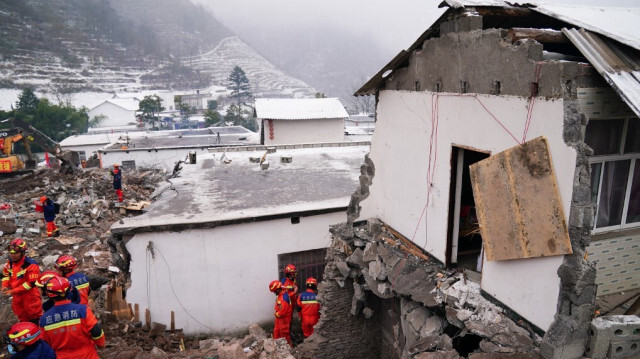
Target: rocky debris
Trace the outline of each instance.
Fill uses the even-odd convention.
[[[307,353],[322,353],[323,358],[339,357],[339,353],[326,355],[332,342],[353,346],[358,336],[373,335],[364,333],[363,324],[355,325],[343,322],[344,313],[336,313],[337,304],[333,298],[342,298],[343,294],[351,295],[349,314],[393,327],[387,337],[394,342],[385,344],[403,358],[458,358],[475,352],[496,355],[501,354],[536,355],[541,338],[530,328],[519,325],[506,315],[503,309],[482,297],[479,284],[467,280],[464,273],[444,268],[419,250],[416,246],[374,218],[366,222],[355,225],[345,223],[331,227],[333,239],[328,252],[323,284],[319,290],[319,297],[323,304],[320,321],[313,336],[301,346],[300,351]],[[338,328],[330,322],[342,321]],[[338,296],[336,291],[345,292]],[[397,308],[389,311],[388,306]]]

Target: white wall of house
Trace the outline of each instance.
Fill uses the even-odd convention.
[[[267,120],[263,120],[264,134],[265,145],[330,142],[340,142],[344,140],[344,119],[315,119],[313,120],[273,120],[274,140],[270,139],[269,124]]]
[[[132,286],[127,290],[127,300],[131,303],[139,303],[142,312],[149,307],[153,321],[170,324],[170,311],[175,311],[176,328],[184,328],[185,333],[212,332],[232,332],[245,330],[250,324],[272,321],[275,296],[268,290],[269,282],[278,279],[278,254],[324,248],[329,244],[329,225],[344,222],[346,217],[344,212],[302,217],[299,224],[292,224],[290,219],[285,219],[225,226],[209,229],[190,230],[181,232],[158,232],[137,234],[125,245],[132,256],[131,273]],[[155,259],[146,251],[149,241],[153,242]]]
[[[529,103],[525,98],[507,96],[436,94],[428,92],[381,91],[377,111],[376,131],[373,136],[370,155],[375,165],[375,174],[368,198],[362,202],[361,218],[378,217],[445,263],[447,239],[452,146],[460,146],[489,152],[495,154],[517,145],[523,136]],[[484,290],[545,331],[553,319],[556,309],[560,280],[556,272],[563,259],[562,255],[556,257],[503,261],[484,262],[481,285]],[[568,218],[572,193],[576,154],[562,139],[563,125],[563,101],[537,98],[534,106],[527,139],[544,135],[549,141],[552,158],[565,213]],[[499,124],[496,118],[512,133],[515,139]],[[432,110],[436,101],[438,106],[437,117]],[[432,172],[431,184],[427,181],[429,168]]]
[[[88,113],[90,119],[92,119],[96,116],[103,115],[107,117],[99,123],[96,127],[114,127],[125,126],[131,123],[136,123],[135,115],[135,111],[129,110],[109,102],[103,102],[103,103],[91,109]]]
[[[60,147],[64,150],[76,151],[84,154],[87,158],[91,156],[92,154],[108,144],[108,143],[104,144],[83,145],[71,146],[62,146]]]
[[[109,167],[116,163],[121,165],[123,161],[135,161],[136,168],[156,168],[160,169],[164,168],[169,171],[172,171],[176,162],[185,159],[190,151],[196,151],[196,159],[201,154],[208,153],[207,147],[201,148],[177,148],[150,150],[127,150],[116,151],[100,152],[100,156],[103,168]]]

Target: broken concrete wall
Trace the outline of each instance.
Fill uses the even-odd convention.
[[[478,285],[466,280],[462,274],[444,269],[419,251],[407,241],[397,237],[394,233],[374,218],[366,224],[353,227],[347,223],[331,228],[334,235],[319,296],[323,306],[320,321],[316,327],[314,335],[299,347],[300,351],[319,358],[380,357],[366,350],[366,356],[360,356],[361,344],[364,340],[377,353],[383,350],[392,351],[393,357],[408,358],[419,357],[420,353],[432,352],[445,353],[454,359],[470,353],[534,353],[536,344],[540,338],[530,329],[521,327],[508,317],[503,310],[483,298]],[[337,344],[358,349],[353,356],[331,349]],[[391,333],[392,343],[385,344],[384,332]],[[391,328],[380,328],[380,325],[391,325]],[[381,304],[380,298],[387,300]]]
[[[535,41],[526,39],[512,43],[507,36],[507,29],[492,29],[466,32],[448,33],[439,37],[426,40],[421,48],[410,56],[407,67],[397,69],[387,78],[383,90],[391,90],[426,91],[456,93],[477,93],[528,97],[531,93],[531,83],[538,82],[538,96],[549,98],[563,98],[563,79],[574,79],[577,69],[577,63],[565,61],[543,61],[543,45]],[[540,78],[536,78],[536,66],[540,66]]]

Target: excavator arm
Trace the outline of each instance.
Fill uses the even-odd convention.
[[[8,122],[18,131],[18,135],[21,135],[30,160],[34,159],[33,158],[30,148],[30,143],[34,143],[40,147],[45,151],[53,155],[61,161],[61,172],[71,174],[77,172],[80,162],[79,152],[62,150],[58,143],[31,125],[21,120],[14,118],[9,118],[0,122],[0,123],[4,123]]]

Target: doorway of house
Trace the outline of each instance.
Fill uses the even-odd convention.
[[[451,166],[452,170],[452,179],[450,189],[449,222],[447,253],[447,265],[453,267],[461,267],[468,271],[481,272],[483,259],[482,242],[476,212],[470,176],[469,166],[490,156],[489,153],[481,152],[454,146],[452,152]]]

